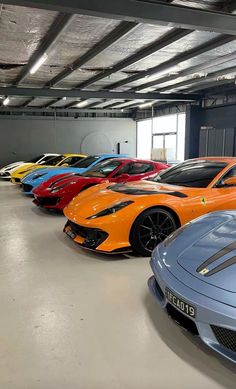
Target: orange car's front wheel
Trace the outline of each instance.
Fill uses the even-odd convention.
[[[130,235],[130,241],[133,251],[138,254],[144,256],[150,256],[155,247],[166,238],[174,231],[179,227],[173,215],[167,210],[163,208],[159,207],[155,207],[147,210],[140,214],[133,224]]]

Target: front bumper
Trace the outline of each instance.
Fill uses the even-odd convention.
[[[151,292],[158,304],[180,325],[194,334],[199,336],[206,345],[236,364],[236,308],[227,305],[207,297],[191,289],[182,283],[170,273],[168,269],[157,264],[152,259],[150,263],[154,274],[148,281],[148,285]],[[196,318],[191,318],[167,300],[165,293],[166,289],[169,289],[181,299],[196,307]]]
[[[11,177],[11,182],[14,184],[21,185],[21,179],[17,177]]]
[[[60,197],[46,197],[34,196],[34,198],[33,203],[38,206],[42,208],[49,209],[62,209],[59,204],[60,204]]]
[[[24,194],[29,195],[33,195],[32,189],[33,191],[33,186],[26,184],[22,182],[22,190]]]
[[[112,242],[108,232],[101,228],[93,228],[80,225],[68,220],[63,230],[73,241],[77,243],[82,247],[90,250],[95,251],[102,253],[113,254],[127,253],[132,251],[130,244],[128,243],[125,245],[120,245],[120,243]]]

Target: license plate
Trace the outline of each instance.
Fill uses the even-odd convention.
[[[165,295],[170,304],[177,308],[179,310],[187,315],[192,318],[195,318],[196,316],[196,308],[192,305],[176,296],[170,289],[166,288],[165,293]]]
[[[66,232],[66,233],[71,239],[75,239],[76,235],[70,228],[67,228],[65,232]]]

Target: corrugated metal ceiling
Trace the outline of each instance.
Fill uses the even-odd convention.
[[[46,35],[51,25],[57,16],[57,12],[6,5],[2,5],[0,9],[0,86],[10,86],[14,81]],[[55,47],[49,52],[47,60],[34,75],[28,75],[20,86],[42,87],[90,49],[119,25],[120,21],[87,16],[76,15],[66,29],[60,36]],[[112,67],[120,61],[127,58],[141,49],[146,47],[170,31],[172,28],[144,24],[138,26],[74,72],[59,83],[56,87],[65,88],[72,88],[95,75]],[[201,44],[208,41],[220,35],[212,32],[194,31],[193,32],[144,59],[117,72],[103,79],[88,87],[89,90],[97,90],[124,79],[128,76],[146,70],[171,59],[181,52],[197,47]],[[236,50],[236,39],[235,41],[180,63],[163,73],[178,72],[192,66],[232,52]],[[213,0],[197,0],[193,1],[173,0],[172,4],[203,8],[226,10],[229,2]],[[137,86],[150,79],[142,79],[124,86],[118,90],[126,90]],[[236,60],[229,63],[213,67],[211,72],[235,65]],[[163,87],[192,78],[192,76],[183,77],[161,85]],[[12,106],[26,102],[24,98],[15,98],[10,100]],[[34,106],[43,106],[42,99],[36,99],[29,105]],[[66,104],[62,101],[54,104],[54,106],[62,106]],[[156,74],[156,80],[164,74]],[[45,99],[45,104],[50,103],[50,99]],[[158,89],[154,87],[148,90]]]

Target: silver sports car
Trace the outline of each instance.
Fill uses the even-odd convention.
[[[150,264],[154,274],[148,281],[149,287],[156,300],[178,324],[195,334],[200,336],[203,342],[216,351],[236,363],[236,211],[220,211],[203,216],[187,224],[172,234],[154,250]]]

